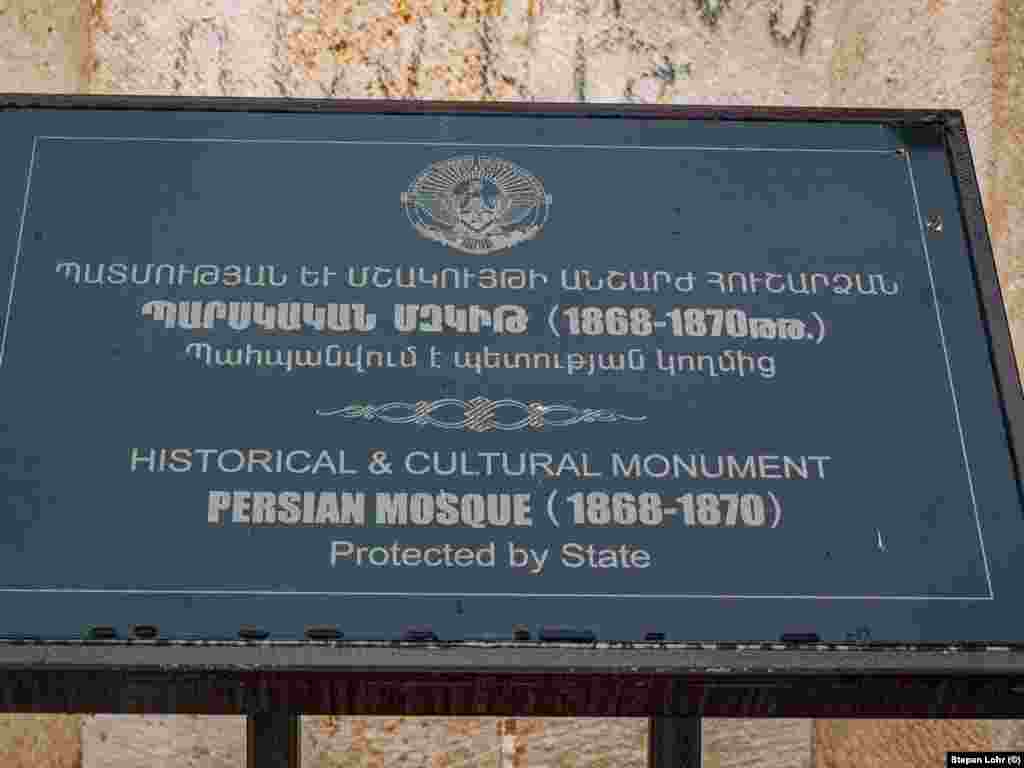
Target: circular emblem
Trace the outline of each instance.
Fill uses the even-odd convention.
[[[500,158],[481,156],[462,156],[434,163],[418,175],[401,197],[401,203],[412,225],[423,237],[441,242],[457,250],[472,254],[487,254],[507,248],[535,236],[546,221],[552,198],[547,194],[538,178],[516,165]]]

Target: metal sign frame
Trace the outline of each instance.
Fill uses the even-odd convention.
[[[784,638],[781,643],[585,642],[280,642],[261,640],[182,642],[156,639],[60,641],[0,641],[0,712],[65,712],[234,714],[250,716],[250,747],[260,754],[294,752],[294,725],[299,714],[366,715],[652,717],[651,761],[692,759],[701,739],[692,727],[699,717],[873,717],[1024,718],[1024,643],[891,645],[870,642],[824,643],[808,638]],[[1024,471],[1020,449],[1024,442],[1024,401],[964,119],[961,111],[708,107],[365,100],[361,101],[0,94],[0,109],[294,112],[313,113],[519,114],[670,120],[882,123],[903,131],[912,144],[914,131],[942,137],[959,195],[961,222],[969,250],[1019,489]]]

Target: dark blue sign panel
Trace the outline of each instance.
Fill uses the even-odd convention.
[[[1021,596],[1024,519],[1001,399],[953,175],[941,141],[878,124],[748,123],[510,115],[238,114],[23,110],[0,115],[3,330],[0,339],[0,422],[4,499],[0,523],[0,635],[74,636],[88,625],[156,624],[164,636],[224,637],[251,623],[288,638],[315,624],[334,624],[349,638],[389,637],[425,625],[443,640],[511,636],[514,625],[574,627],[603,639],[772,640],[787,632],[812,632],[827,640],[1024,640]]]

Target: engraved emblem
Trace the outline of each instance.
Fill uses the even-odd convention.
[[[436,240],[462,252],[473,254],[487,254],[507,248],[535,236],[546,222],[552,198],[547,194],[538,178],[516,165],[500,158],[484,156],[462,156],[434,163],[417,176],[401,197],[401,203],[413,227],[425,238]]]

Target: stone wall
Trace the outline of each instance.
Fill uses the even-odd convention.
[[[1024,347],[1024,0],[464,0],[0,0],[0,92],[22,92],[656,102],[660,103],[957,108],[965,110],[1016,347]],[[492,766],[498,768],[641,768],[645,763],[645,720],[307,718],[303,728],[304,765],[320,768]],[[827,768],[940,765],[947,749],[1024,749],[1024,724],[1018,721],[903,721],[707,720],[705,724],[705,767]],[[241,767],[245,764],[242,718],[55,716],[0,716],[0,765],[13,768]]]

